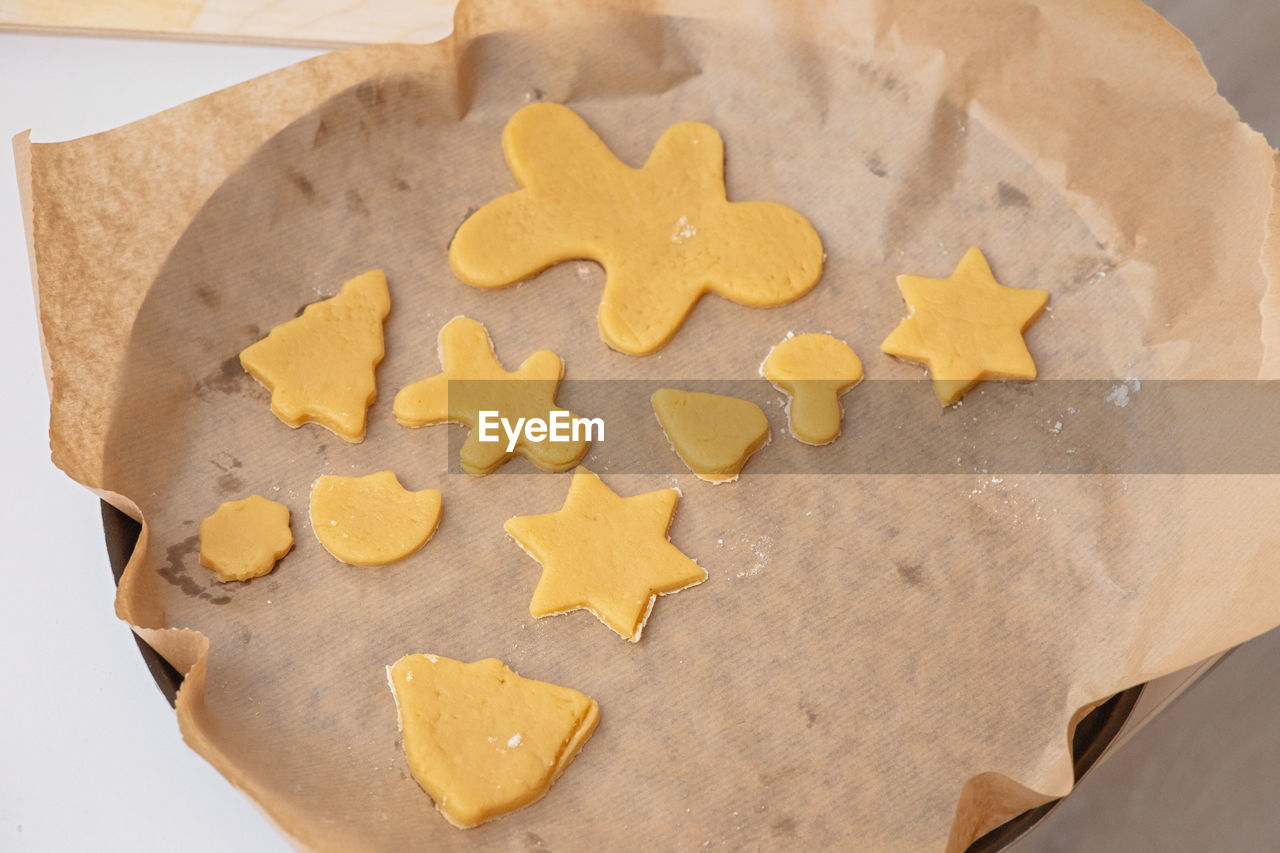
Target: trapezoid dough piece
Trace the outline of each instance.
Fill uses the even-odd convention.
[[[1044,290],[1009,288],[998,283],[980,249],[970,247],[951,276],[942,280],[902,274],[896,281],[908,307],[908,315],[881,345],[886,354],[927,365],[937,399],[944,406],[954,403],[979,382],[988,379],[1034,379],[1038,372],[1022,336],[1047,305],[1049,294]]]
[[[419,550],[435,532],[441,516],[441,494],[436,490],[411,491],[404,489],[392,471],[383,471],[360,477],[325,475],[313,481],[310,498],[310,515],[313,531],[323,547],[339,561],[352,565],[366,567],[382,566],[401,560]]]
[[[543,569],[530,604],[530,614],[536,618],[585,609],[625,639],[637,643],[657,597],[676,592],[704,581],[708,573],[668,540],[668,531],[680,493],[675,489],[664,489],[628,497],[618,496],[587,468],[579,467],[575,472],[563,508],[550,514],[513,517],[506,522],[505,530]]]
[[[388,678],[396,703],[405,756],[414,779],[432,798],[441,814],[455,827],[468,828],[531,804],[545,794],[594,732],[599,718],[597,702],[573,689],[521,677],[494,658],[467,663],[427,654],[407,655],[388,668]]]
[[[502,144],[508,165],[522,189],[489,202],[462,224],[450,245],[450,262],[457,276],[470,285],[485,288],[505,287],[529,278],[555,264],[572,259],[593,259],[605,267],[606,283],[598,314],[599,334],[610,347],[627,354],[644,356],[669,342],[701,296],[710,292],[746,306],[767,307],[789,303],[809,291],[820,279],[824,254],[817,232],[801,214],[774,202],[727,202],[724,178],[724,146],[719,134],[706,124],[686,120],[664,131],[643,167],[636,170],[619,161],[581,117],[563,105],[535,102],[514,113],[504,130]]]
[[[498,441],[482,442],[479,435],[480,411],[494,411],[514,425],[521,418],[549,419],[552,410],[558,410],[554,400],[563,372],[563,362],[552,352],[543,349],[530,355],[514,373],[506,371],[496,356],[486,328],[476,320],[459,316],[445,325],[439,334],[438,350],[443,372],[405,387],[395,396],[394,413],[400,424],[413,428],[444,422],[464,424],[470,431],[459,453],[463,470],[474,476],[486,476],[517,454],[529,459],[536,467],[557,473],[572,468],[587,454],[587,440],[533,441],[522,431],[512,451],[508,451],[508,436],[498,429]]]
[[[664,388],[654,392],[650,399],[656,416],[673,449],[690,470],[702,480],[714,483],[730,482],[736,479],[749,458],[770,440],[769,422],[760,407],[752,402],[729,396]]]
[[[363,441],[366,427],[366,411],[376,396],[375,369],[384,357],[383,321],[390,311],[390,298],[384,273],[374,270],[347,281],[336,296],[308,305],[300,316],[274,327],[267,336],[239,353],[243,368],[272,392],[271,412],[294,429],[310,421],[321,425],[350,442]]]
[[[246,499],[222,503],[214,513],[203,520],[199,526],[200,563],[212,570],[220,582],[244,581],[270,573],[277,562],[291,550],[294,541],[290,527],[290,510],[285,506],[257,495],[252,495]]]
[[[818,446],[832,443],[840,434],[843,411],[839,398],[863,379],[862,363],[848,344],[830,335],[812,333],[789,337],[773,348],[761,366],[761,374],[772,384],[789,396],[787,412],[791,434],[802,443]]]

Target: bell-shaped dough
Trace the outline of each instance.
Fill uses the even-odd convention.
[[[676,453],[699,478],[709,482],[717,483],[735,480],[751,455],[768,442],[770,435],[768,420],[760,408],[749,401],[727,396],[673,389],[660,389],[651,396],[651,402],[660,424]]]
[[[594,732],[599,717],[597,702],[575,690],[519,676],[495,658],[466,663],[425,653],[405,656],[388,668],[388,678],[396,701],[405,754],[412,775],[448,821],[459,828],[468,828],[528,805],[543,796]]]

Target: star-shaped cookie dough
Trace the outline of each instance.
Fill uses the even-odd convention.
[[[944,405],[952,404],[983,379],[1034,379],[1038,373],[1022,335],[1045,308],[1050,294],[1042,290],[1010,288],[997,283],[981,250],[970,248],[950,278],[936,279],[905,275],[896,280],[908,307],[908,315],[882,344],[883,352],[928,366],[937,399]]]
[[[487,203],[460,226],[448,253],[454,273],[467,284],[483,288],[506,287],[531,277],[552,265],[574,259],[593,259],[605,267],[606,283],[598,311],[599,332],[606,345],[626,354],[645,355],[662,347],[674,336],[698,300],[708,292],[754,308],[776,306],[796,300],[816,284],[823,268],[823,248],[814,227],[796,211],[770,201],[729,202],[726,197],[723,141],[711,126],[690,120],[673,125],[662,134],[642,168],[632,168],[618,159],[580,116],[563,105],[536,102],[521,109],[507,122],[502,141],[505,158],[521,189]]]
[[[506,371],[495,355],[487,329],[476,320],[459,316],[444,326],[439,335],[439,353],[443,372],[405,387],[394,397],[393,412],[400,425],[414,428],[437,423],[452,422],[466,425],[470,431],[459,453],[463,470],[474,476],[486,476],[518,453],[543,470],[559,472],[573,468],[585,455],[589,446],[586,440],[531,441],[522,430],[512,451],[508,452],[509,437],[498,429],[496,441],[479,441],[480,411],[490,411],[514,424],[531,419],[548,420],[556,406],[555,397],[563,372],[563,363],[555,353],[543,349],[530,355],[514,373]]]
[[[567,499],[559,511],[541,515],[512,517],[505,523],[506,532],[531,556],[542,565],[542,574],[530,604],[530,614],[537,618],[586,609],[626,640],[637,643],[657,596],[670,594],[705,581],[708,573],[668,541],[667,534],[679,495],[676,489],[664,489],[629,497],[620,497],[584,467],[575,470]]]

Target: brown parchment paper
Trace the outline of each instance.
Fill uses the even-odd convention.
[[[533,621],[526,610],[538,567],[501,533],[505,517],[559,507],[568,475],[467,476],[446,474],[448,429],[402,430],[390,415],[395,390],[434,371],[437,328],[459,313],[483,320],[508,366],[542,346],[562,355],[570,378],[746,379],[786,331],[835,330],[862,354],[870,379],[920,375],[876,351],[903,311],[895,274],[946,275],[968,245],[981,245],[1004,283],[1050,290],[1052,310],[1027,335],[1043,378],[1274,378],[1276,374],[1274,153],[1219,97],[1190,44],[1139,2],[1056,0],[721,4],[668,1],[646,4],[464,2],[453,38],[431,46],[385,46],[324,56],[102,135],[55,145],[16,140],[52,395],[51,448],[64,471],[145,520],[144,535],[119,587],[117,612],[187,675],[177,706],[184,737],[302,846],[317,849],[774,849],[957,850],[1015,813],[1070,790],[1069,728],[1080,709],[1125,687],[1187,665],[1280,624],[1276,477],[1250,476],[745,475],[736,485],[711,488],[687,475],[602,475],[624,494],[678,483],[684,492],[670,536],[710,571],[708,583],[659,602],[640,645],[624,644],[585,613]],[[763,312],[705,299],[670,346],[646,360],[609,352],[594,331],[602,274],[593,264],[567,264],[506,292],[478,292],[453,279],[446,260],[449,237],[472,208],[514,187],[498,143],[505,119],[532,98],[570,103],[628,163],[641,163],[664,126],[688,117],[713,123],[726,139],[729,198],[776,200],[801,210],[818,228],[829,256],[821,285],[793,305]],[[548,796],[534,807],[466,833],[447,826],[406,772],[383,666],[417,650],[468,660],[497,655],[522,674],[578,687],[601,703],[601,728]],[[238,351],[355,273],[386,269],[394,303],[366,442],[351,446],[313,425],[291,432],[269,414],[267,396],[236,365]],[[310,535],[306,498],[315,475],[394,469],[409,488],[441,488],[446,515],[432,543],[407,562],[374,571],[337,565]],[[221,502],[256,491],[290,506],[297,547],[267,578],[220,586],[198,564],[197,522]],[[977,397],[963,411],[998,419]]]

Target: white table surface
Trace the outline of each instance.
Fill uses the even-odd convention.
[[[289,848],[265,818],[181,740],[173,713],[153,683],[127,627],[116,619],[96,498],[51,466],[47,443],[48,401],[41,365],[25,243],[12,165],[0,165],[0,391],[0,468],[10,486],[0,494],[0,541],[4,547],[4,586],[0,594],[0,851],[283,851]],[[1072,798],[1022,844],[1018,851],[1160,851],[1164,853],[1280,849],[1280,811],[1272,806],[1280,790],[1280,633],[1272,632],[1221,667],[1089,778]],[[57,141],[105,130],[315,54],[311,50],[0,34],[0,130],[6,138],[32,127],[34,141]],[[1273,0],[1157,0],[1156,5],[1201,42],[1225,92],[1255,125],[1280,139],[1280,95],[1274,63],[1261,86],[1255,59],[1280,60],[1280,4]],[[1227,25],[1240,36],[1228,42],[1219,35]]]

